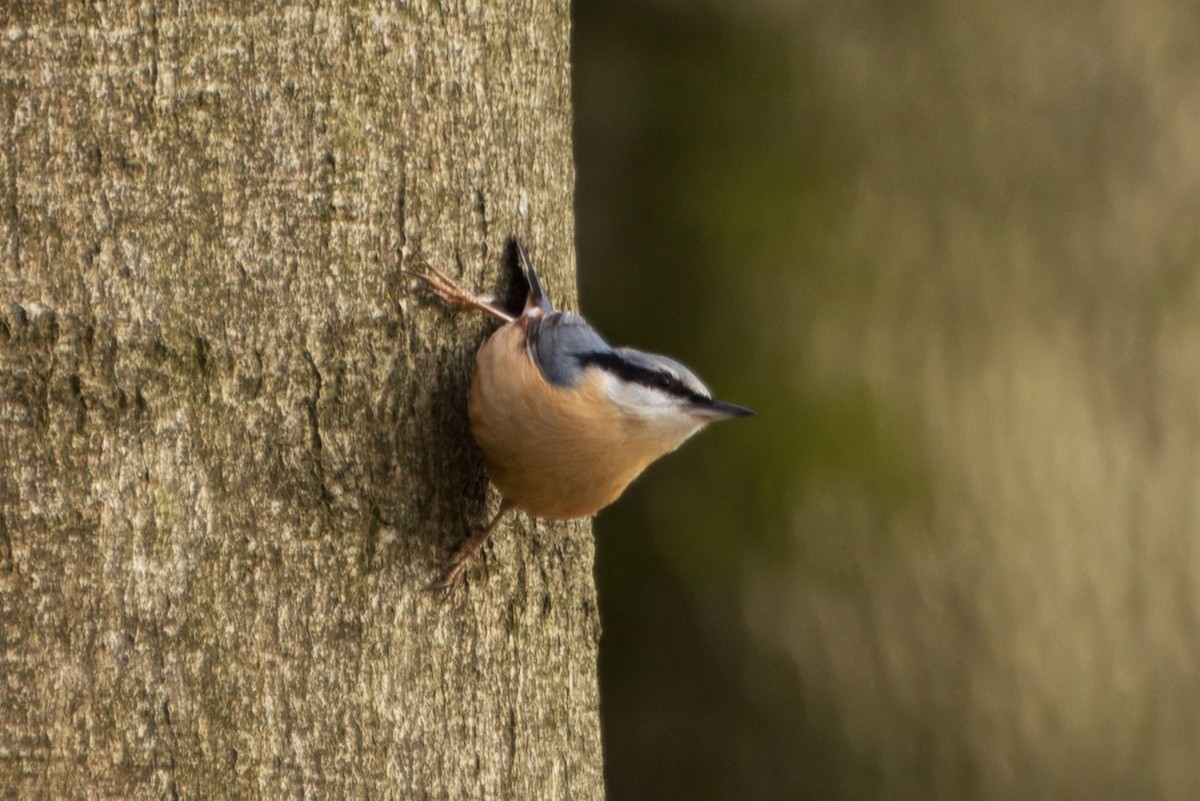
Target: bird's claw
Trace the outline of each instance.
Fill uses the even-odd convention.
[[[441,579],[431,583],[425,587],[425,591],[434,592],[443,591],[448,598],[465,579],[468,564],[483,547],[491,533],[491,527],[475,532],[459,545],[450,558],[446,571]]]
[[[427,263],[424,271],[401,270],[406,274],[421,280],[436,294],[450,304],[457,307],[475,309],[490,314],[511,323],[514,318],[499,308],[495,298],[483,295],[473,295],[452,279]]]

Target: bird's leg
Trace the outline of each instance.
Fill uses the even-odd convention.
[[[485,312],[506,322],[512,322],[515,318],[496,305],[495,298],[470,293],[450,278],[426,263],[424,272],[420,272],[405,270],[404,272],[422,280],[438,295],[452,305],[462,308],[469,308]]]
[[[483,547],[502,518],[514,507],[508,499],[503,499],[499,510],[486,527],[473,533],[458,546],[449,560],[449,565],[442,579],[427,586],[426,589],[431,591],[444,590],[449,594],[463,581],[468,564]]]

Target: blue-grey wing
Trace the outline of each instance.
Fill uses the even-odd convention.
[[[532,319],[529,324],[528,341],[531,354],[548,382],[558,386],[572,386],[582,373],[586,362],[595,355],[612,353],[613,349],[583,318],[575,314],[555,312],[543,317]]]

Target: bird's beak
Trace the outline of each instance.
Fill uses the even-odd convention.
[[[748,408],[715,400],[711,400],[693,406],[693,411],[698,417],[710,421],[717,421],[755,415],[754,411]]]

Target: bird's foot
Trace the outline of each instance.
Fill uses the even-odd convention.
[[[485,528],[477,530],[458,545],[450,559],[446,571],[441,579],[430,584],[425,589],[429,591],[443,591],[447,597],[463,582],[469,562],[475,557],[488,541],[492,533],[503,518],[513,507],[510,501],[504,498],[498,511]]]
[[[489,539],[491,532],[490,527],[473,533],[456,548],[449,561],[446,571],[441,579],[430,584],[425,589],[429,591],[444,591],[448,597],[463,582],[468,565],[480,551]]]
[[[424,272],[406,270],[402,271],[421,280],[436,294],[448,303],[459,308],[467,308],[482,311],[510,323],[515,318],[499,307],[493,297],[472,294],[456,282],[432,266],[426,264]]]

